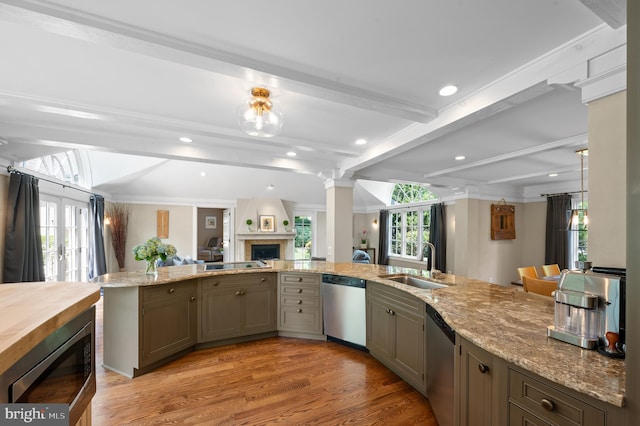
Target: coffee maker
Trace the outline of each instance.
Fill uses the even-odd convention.
[[[555,295],[555,312],[554,325],[547,328],[547,336],[588,349],[596,349],[604,355],[612,357],[621,358],[625,357],[625,278],[624,274],[611,273],[610,268],[593,268],[593,271],[563,271]]]

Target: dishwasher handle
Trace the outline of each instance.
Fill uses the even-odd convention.
[[[433,307],[426,303],[426,310],[427,314],[433,321],[440,330],[445,334],[452,344],[455,344],[455,331],[451,328],[437,311]]]

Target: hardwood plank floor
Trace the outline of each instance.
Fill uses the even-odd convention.
[[[130,379],[102,368],[102,300],[96,306],[96,324],[97,392],[93,400],[93,425],[154,425],[177,424],[234,425],[262,425],[271,424],[294,425],[337,425],[346,424],[369,425],[437,425],[428,400],[367,353],[334,343],[288,338],[274,338],[193,352],[148,374]]]

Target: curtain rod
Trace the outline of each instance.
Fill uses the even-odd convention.
[[[6,166],[7,172],[11,174],[13,173],[17,173],[34,177],[41,180],[62,186],[64,190],[64,188],[69,188],[78,191],[86,193],[94,196],[99,194],[79,188],[72,186],[56,181],[42,177],[32,175],[28,173],[23,172],[10,165]]]
[[[584,192],[589,192],[586,190],[582,191],[575,191],[558,193],[546,194],[540,194],[540,196],[545,197],[561,195],[566,195],[579,193]]]

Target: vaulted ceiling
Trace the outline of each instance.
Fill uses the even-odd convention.
[[[612,56],[619,62],[626,43],[625,0],[537,0],[388,1],[362,0],[313,2],[304,0],[255,1],[81,0],[0,0],[0,139],[0,159],[19,161],[68,149],[88,150],[94,187],[118,200],[156,201],[165,200],[225,205],[234,199],[273,196],[304,205],[323,205],[326,179],[356,180],[355,202],[361,209],[379,202],[380,189],[396,182],[425,183],[442,196],[469,193],[525,198],[546,190],[576,190],[581,167],[575,151],[587,146],[587,111],[584,84],[611,71]],[[254,86],[266,86],[272,93],[273,103],[285,113],[282,134],[271,138],[249,137],[238,128],[237,110]],[[438,90],[446,84],[458,85],[458,93],[448,97],[439,96]],[[180,142],[179,137],[190,137],[191,143]],[[366,145],[354,144],[363,137]]]

